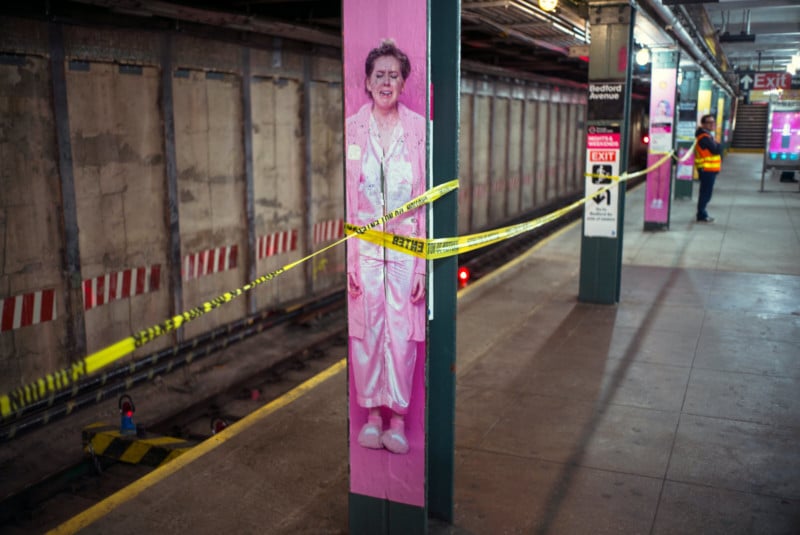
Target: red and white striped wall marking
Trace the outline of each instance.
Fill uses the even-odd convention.
[[[296,250],[298,245],[298,231],[294,229],[292,230],[281,231],[258,237],[257,242],[257,258],[259,259],[280,254],[287,252]]]
[[[8,331],[53,320],[57,318],[55,289],[46,289],[25,294],[0,299],[0,332]]]
[[[344,237],[344,220],[340,219],[334,219],[336,220],[331,220],[315,223],[313,233],[313,240],[315,245],[324,242]]]
[[[108,303],[115,300],[125,299],[138,295],[158,290],[160,286],[160,265],[140,267],[103,275],[83,281],[83,290],[84,310],[88,310]]]
[[[237,268],[237,261],[238,245],[220,247],[186,255],[183,259],[182,272],[183,281],[187,281],[215,273]]]

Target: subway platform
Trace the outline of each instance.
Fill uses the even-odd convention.
[[[430,533],[475,534],[525,533],[544,534],[800,534],[800,194],[795,186],[771,178],[759,193],[761,155],[731,154],[726,157],[709,209],[715,224],[694,223],[695,201],[674,202],[669,231],[643,232],[643,186],[628,193],[625,220],[621,301],[616,307],[578,303],[580,226],[574,224],[493,275],[464,290],[459,300],[454,526],[431,522]],[[136,534],[159,533],[339,534],[348,532],[348,492],[346,375],[340,365],[291,398],[270,405],[60,527],[56,532]]]

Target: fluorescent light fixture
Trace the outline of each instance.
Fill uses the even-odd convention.
[[[541,9],[548,12],[553,11],[557,8],[558,4],[558,0],[538,0],[538,4]]]
[[[645,48],[638,50],[635,56],[635,61],[639,66],[643,66],[647,65],[650,61],[651,57],[649,48]]]

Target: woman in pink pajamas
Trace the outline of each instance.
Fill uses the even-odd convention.
[[[405,433],[404,417],[409,407],[418,344],[425,341],[425,260],[353,238],[348,244],[348,275],[350,362],[358,405],[367,409],[367,419],[358,436],[359,445],[368,448],[385,448],[394,453],[407,453],[409,446]],[[373,221],[423,193],[425,189],[426,124],[424,117],[412,111],[398,101],[411,70],[409,59],[390,39],[368,53],[365,65],[365,89],[371,100],[346,120],[346,172],[347,222],[360,226]],[[425,237],[425,208],[419,208],[388,221],[380,230],[403,236]],[[387,407],[392,413],[388,428],[384,430],[380,407]]]

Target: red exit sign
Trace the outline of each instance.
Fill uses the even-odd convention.
[[[792,74],[785,72],[748,72],[740,77],[740,87],[745,90],[763,90],[786,89],[790,89],[792,81]]]
[[[592,162],[615,162],[617,158],[617,151],[611,150],[589,150],[589,160]]]

